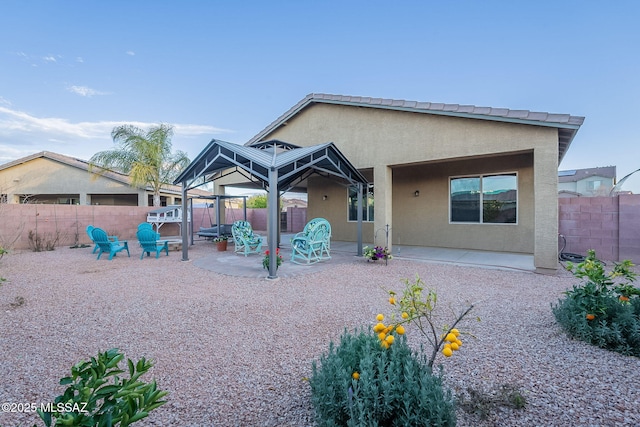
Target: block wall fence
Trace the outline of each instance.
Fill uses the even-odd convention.
[[[611,261],[631,260],[635,264],[640,264],[640,195],[621,195],[613,197],[576,197],[559,199],[559,233],[565,236],[567,243],[565,251],[570,253],[585,254],[590,249],[595,250],[598,258]]]
[[[88,225],[102,228],[110,235],[116,235],[122,240],[136,240],[137,225],[147,220],[147,213],[155,209],[154,207],[88,205],[18,204],[0,204],[0,246],[11,249],[22,250],[29,249],[29,231],[33,236],[36,232],[43,242],[52,241],[57,237],[58,241],[57,246],[71,246],[75,244],[91,244],[86,231]],[[306,208],[288,208],[287,229],[282,232],[297,232],[302,230],[306,222]],[[201,227],[210,227],[215,221],[215,210],[206,208],[193,208],[193,225],[195,232]],[[266,231],[267,217],[267,209],[247,209],[247,219],[257,231]],[[159,228],[162,236],[179,236],[180,228],[178,224],[166,223]],[[230,223],[244,218],[243,209],[227,209],[225,213],[225,222]]]
[[[147,214],[154,207],[140,207],[92,205],[0,204],[0,245],[7,248],[29,249],[29,230],[46,240],[58,236],[58,245],[89,244],[89,238],[86,233],[87,224],[102,228],[110,235],[117,235],[122,239],[134,240],[138,224],[146,221]],[[614,197],[580,197],[559,199],[559,233],[565,236],[567,243],[566,252],[585,254],[587,250],[594,249],[600,259],[612,261],[631,260],[636,264],[640,264],[640,195],[621,195]],[[297,232],[302,230],[307,220],[305,208],[288,208],[286,230],[282,226],[282,231]],[[193,221],[194,230],[198,230],[200,226],[207,227],[216,222],[214,209],[194,208]],[[267,209],[247,209],[247,219],[256,231],[266,231]],[[227,209],[225,222],[230,223],[244,218],[243,209]],[[159,231],[164,236],[179,236],[179,226],[175,224],[164,224]]]

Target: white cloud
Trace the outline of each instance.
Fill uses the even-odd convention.
[[[205,134],[210,134],[231,133],[234,131],[227,129],[219,128],[211,126],[204,125],[186,124],[174,124],[173,127],[175,135],[189,136],[193,136]]]
[[[77,57],[76,60],[76,62],[81,63],[85,62],[84,61],[82,57]]]
[[[0,164],[44,150],[56,152],[88,160],[96,152],[113,148],[113,142],[111,138],[111,132],[114,127],[126,124],[133,125],[145,129],[158,124],[149,122],[108,120],[92,122],[74,122],[65,118],[53,117],[37,117],[25,112],[10,108],[7,102],[0,102]],[[193,155],[206,146],[212,135],[231,132],[230,131],[212,126],[191,124],[174,124],[174,135],[173,139],[174,149],[186,151]]]
[[[135,52],[131,51],[127,51],[126,54],[130,56],[135,56]]]
[[[74,85],[67,88],[70,92],[80,95],[80,96],[91,97],[95,95],[106,95],[109,93],[105,92],[97,91],[97,90],[84,86],[78,86]]]
[[[47,55],[42,58],[45,62],[57,62],[57,60],[55,56],[51,55]]]

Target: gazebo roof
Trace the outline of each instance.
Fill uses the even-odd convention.
[[[213,139],[207,146],[175,180],[174,184],[182,183],[186,189],[201,185],[200,179],[215,174],[232,169],[250,178],[255,178],[262,182],[266,188],[269,184],[269,170],[278,171],[278,190],[287,191],[297,182],[304,180],[310,175],[315,173],[333,176],[343,179],[350,184],[367,183],[366,179],[346,158],[332,142],[306,147],[302,147],[278,140],[273,140],[258,142],[248,146],[240,145],[220,140]]]

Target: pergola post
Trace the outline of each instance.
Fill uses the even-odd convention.
[[[279,197],[278,178],[278,170],[274,167],[270,167],[268,177],[269,183],[268,201],[267,205],[268,211],[268,232],[269,262],[269,272],[268,279],[273,279],[277,278],[277,259],[278,233],[279,211],[279,205],[278,201]]]
[[[187,187],[186,182],[182,182],[182,225],[181,229],[182,245],[182,261],[189,261],[188,254],[188,221],[189,213],[188,208]]]
[[[363,203],[363,185],[360,181],[357,184],[357,255],[362,257],[363,253],[363,242],[362,231],[363,213],[362,209]]]

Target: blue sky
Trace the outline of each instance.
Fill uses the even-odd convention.
[[[311,92],[510,108],[570,114],[587,117],[559,169],[617,165],[618,179],[640,167],[637,123],[640,119],[640,1],[405,1],[401,2],[363,1],[146,1],[2,0],[0,10],[0,164],[44,149],[85,159],[114,146],[109,133],[114,126],[128,122],[145,128],[160,121],[176,126],[173,146],[195,157],[213,137],[242,144]],[[640,194],[640,172],[624,186]]]

